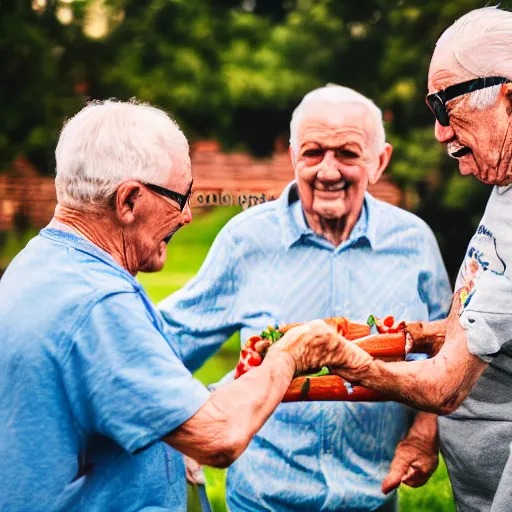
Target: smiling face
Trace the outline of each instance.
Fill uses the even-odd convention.
[[[298,143],[297,154],[292,153],[299,194],[306,217],[314,231],[316,223],[324,221],[330,222],[340,220],[349,221],[348,234],[359,215],[369,181],[376,182],[387,164],[391,151],[390,146],[386,145],[387,156],[384,163],[376,147],[376,135],[371,116],[366,106],[356,103],[345,103],[311,102],[304,105],[302,115],[298,129]],[[347,226],[339,225],[343,229]]]
[[[446,106],[450,121],[450,125],[446,127],[435,122],[435,135],[439,142],[445,144],[449,155],[458,160],[460,173],[464,175],[472,174],[485,183],[504,185],[512,182],[512,134],[510,129],[511,119],[511,104],[509,96],[512,92],[512,84],[503,84],[496,103],[480,111],[470,105],[472,93],[457,97],[447,102]],[[428,84],[429,94],[477,77],[463,68],[453,57],[449,36],[443,36],[441,43],[437,46],[431,61]]]

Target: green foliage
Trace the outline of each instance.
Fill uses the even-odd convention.
[[[0,232],[0,271],[6,268],[12,260],[27,244],[37,233],[32,229],[24,233],[18,234],[13,231],[9,232]]]
[[[265,338],[269,340],[273,343],[274,343],[284,336],[284,333],[281,332],[277,330],[275,330],[279,327],[276,324],[276,327],[268,326],[268,329],[261,332],[260,335],[261,338]]]
[[[69,2],[54,0],[39,12],[32,9],[31,2],[2,3],[0,22],[0,100],[3,124],[0,128],[0,170],[19,153],[27,154],[43,172],[53,173],[55,144],[63,121],[83,106],[86,93],[95,98],[117,97],[124,100],[134,97],[157,104],[172,113],[192,140],[206,137],[219,139],[225,148],[248,150],[259,156],[271,153],[277,136],[287,136],[291,113],[305,93],[330,81],[355,88],[375,100],[384,113],[388,138],[395,148],[389,171],[406,192],[409,204],[435,229],[451,276],[457,271],[463,250],[474,229],[475,219],[482,213],[488,192],[473,179],[457,177],[456,161],[449,159],[433,135],[433,117],[424,104],[428,66],[436,39],[455,19],[471,9],[487,5],[487,0],[432,0],[361,0],[353,3],[334,0],[86,0]],[[108,31],[103,37],[90,38],[89,22],[101,6]],[[72,14],[65,24],[60,21],[63,8]],[[512,0],[503,1],[501,8],[512,8]]]

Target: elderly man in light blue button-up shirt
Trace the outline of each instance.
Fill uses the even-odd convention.
[[[290,153],[296,176],[277,201],[254,207],[231,220],[218,235],[198,275],[182,289],[159,304],[189,368],[196,369],[238,330],[243,341],[270,325],[343,315],[363,323],[371,313],[379,317],[391,315],[404,320],[433,320],[445,317],[452,293],[435,237],[427,225],[413,214],[374,199],[367,191],[368,183],[376,183],[389,162],[393,148],[386,143],[380,110],[369,99],[345,87],[333,86],[312,91],[303,100],[292,117]],[[281,404],[228,473],[227,498],[230,511],[347,511],[396,510],[396,493],[386,496],[382,491],[393,491],[401,482],[415,486],[424,484],[437,466],[437,435],[435,415],[414,412],[399,403],[348,403],[320,402]]]

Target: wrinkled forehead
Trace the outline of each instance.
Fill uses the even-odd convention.
[[[304,105],[298,129],[299,144],[318,137],[327,136],[353,137],[365,142],[371,140],[375,137],[375,128],[372,124],[372,117],[367,107],[360,103],[344,102],[340,103],[324,102],[315,102],[308,102]]]

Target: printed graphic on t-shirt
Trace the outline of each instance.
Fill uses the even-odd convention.
[[[462,285],[458,291],[460,302],[460,307],[459,314],[461,314],[470,302],[475,290],[475,286],[478,279],[482,272],[490,271],[503,275],[506,269],[506,265],[504,261],[498,254],[496,238],[491,230],[487,228],[484,224],[480,224],[476,233],[473,237],[471,241],[462,266],[459,281]]]

